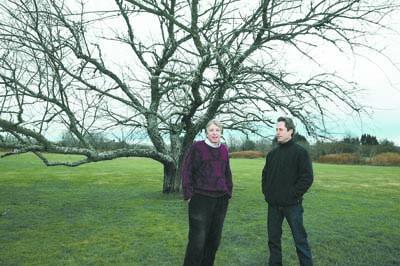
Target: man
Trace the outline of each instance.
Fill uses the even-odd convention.
[[[292,120],[286,117],[281,117],[277,119],[276,130],[276,139],[278,143],[277,147],[267,154],[266,161],[262,174],[262,191],[268,204],[268,219],[267,223],[268,239],[268,244],[270,252],[269,265],[282,265],[282,261],[281,240],[283,219],[286,218],[292,232],[300,265],[312,265],[312,257],[310,248],[307,239],[307,234],[303,225],[303,215],[302,196],[310,187],[313,181],[313,175],[312,164],[308,153],[303,147],[293,142],[293,137],[295,133],[295,126]]]

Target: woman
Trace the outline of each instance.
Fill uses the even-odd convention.
[[[184,265],[213,265],[216,252],[220,242],[224,220],[227,210],[228,202],[232,195],[232,176],[229,161],[228,150],[226,146],[220,142],[223,129],[220,123],[216,120],[212,120],[207,124],[206,129],[207,138],[202,141],[198,141],[193,144],[188,151],[185,158],[182,169],[182,183],[184,198],[188,203],[189,228],[188,241],[184,262]]]

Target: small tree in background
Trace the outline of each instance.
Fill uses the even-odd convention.
[[[246,136],[246,137],[243,141],[241,146],[241,150],[243,151],[256,150],[256,143],[254,141],[250,140],[248,136]]]
[[[379,143],[376,137],[377,136],[373,136],[369,134],[362,134],[360,140],[361,144],[364,145],[378,145]]]

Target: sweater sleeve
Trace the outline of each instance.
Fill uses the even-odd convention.
[[[261,186],[262,192],[265,196],[266,192],[266,183],[268,168],[269,164],[268,166],[268,158],[270,155],[270,153],[268,153],[266,157],[264,167],[262,171]]]
[[[306,150],[302,150],[299,160],[298,171],[298,178],[294,188],[294,194],[297,199],[307,192],[306,191],[311,187],[311,186],[313,182],[313,172],[311,160],[307,151]]]
[[[182,186],[184,199],[186,200],[190,199],[193,195],[192,176],[192,172],[194,157],[194,146],[192,145],[188,150],[184,158],[181,170]]]
[[[226,167],[225,174],[226,185],[228,189],[228,194],[230,199],[232,197],[233,183],[232,178],[232,174],[230,166],[229,154],[228,156],[227,165]]]

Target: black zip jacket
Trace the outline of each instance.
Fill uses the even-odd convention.
[[[268,203],[275,206],[289,206],[301,203],[302,197],[310,187],[313,181],[313,173],[312,164],[307,150],[295,143],[294,143],[293,139],[285,143],[281,144],[266,155],[266,162],[262,174],[262,191]]]

